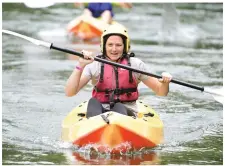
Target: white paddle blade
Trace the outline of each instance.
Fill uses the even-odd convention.
[[[217,96],[213,95],[214,99],[219,102],[223,104],[224,104],[224,97],[222,96]]]
[[[24,35],[22,35],[18,33],[7,30],[2,30],[2,32],[8,34],[16,36],[22,38],[31,42],[34,44],[39,46],[39,45],[50,48],[52,44],[50,43],[38,40]]]
[[[224,92],[223,88],[219,89],[216,89],[204,88],[204,92],[212,94],[215,100],[223,104],[224,102]]]
[[[49,0],[45,1],[47,0],[43,1],[40,1],[30,0],[25,2],[24,1],[25,6],[29,7],[30,8],[42,8],[49,7],[54,5],[54,2],[48,1]]]

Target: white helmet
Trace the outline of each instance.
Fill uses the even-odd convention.
[[[125,48],[124,52],[127,53],[128,53],[128,52],[130,48],[130,40],[128,35],[127,30],[124,26],[118,24],[114,24],[110,25],[106,30],[104,30],[101,36],[101,43],[100,48],[101,46],[101,51],[102,53],[104,49],[102,49],[106,46],[104,44],[107,42],[105,41],[107,36],[116,35],[118,35],[125,39],[125,44],[124,48]]]

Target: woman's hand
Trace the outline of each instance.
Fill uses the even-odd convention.
[[[79,65],[82,67],[84,67],[88,64],[92,63],[94,60],[94,58],[93,53],[85,50],[82,50],[81,52],[84,56],[82,59],[80,56],[79,61]]]
[[[162,78],[159,79],[159,82],[164,83],[170,83],[170,82],[172,79],[172,75],[171,74],[167,72],[163,72],[162,74]]]

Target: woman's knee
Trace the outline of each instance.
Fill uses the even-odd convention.
[[[89,98],[88,105],[92,105],[96,106],[97,105],[101,105],[101,103],[95,98],[91,98],[90,100]]]
[[[103,113],[103,108],[101,104],[97,99],[93,98],[91,98],[88,103],[87,112],[86,118],[87,116],[87,118],[98,115],[102,113]]]
[[[111,13],[109,10],[105,10],[107,11],[104,11],[101,15],[102,20],[108,23],[111,23],[112,22],[112,18]]]

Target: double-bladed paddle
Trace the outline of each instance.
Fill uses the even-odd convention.
[[[63,52],[79,56],[79,57],[83,57],[83,54],[80,53],[70,49],[58,47],[58,46],[53,45],[53,43],[42,41],[14,32],[7,30],[2,30],[2,32],[8,34],[16,36],[22,38],[31,42],[36,45],[41,46],[47,47],[48,48],[57,50]],[[224,100],[224,96],[223,91],[222,89],[218,90],[215,90],[208,88],[203,87],[189,83],[181,81],[174,79],[172,79],[171,82],[184,86],[198,90],[204,92],[211,94],[214,98],[217,101],[223,104]],[[153,74],[148,72],[136,69],[126,65],[121,64],[106,60],[98,57],[94,57],[94,60],[100,62],[104,63],[118,67],[133,71],[139,73],[154,77],[159,78],[163,78],[159,75]]]

